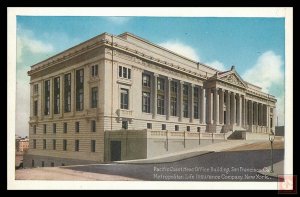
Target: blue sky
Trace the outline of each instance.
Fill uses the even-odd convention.
[[[57,53],[104,32],[111,33],[117,35],[127,31],[186,56],[221,70],[227,70],[234,64],[239,74],[246,80],[260,86],[267,92],[274,95],[278,98],[278,108],[279,124],[283,126],[284,114],[284,63],[285,39],[284,18],[232,18],[176,17],[73,17],[67,16],[63,17],[31,16],[17,16],[17,112],[16,133],[27,136],[28,130],[27,122],[29,118],[29,78],[26,74],[32,64],[36,63]]]

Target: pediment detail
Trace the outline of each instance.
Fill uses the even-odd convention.
[[[244,83],[234,74],[229,74],[231,75],[227,75],[221,78],[219,78],[229,83],[241,86],[244,86]]]

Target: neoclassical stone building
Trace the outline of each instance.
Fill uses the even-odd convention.
[[[30,108],[30,150],[25,162],[25,166],[55,166],[86,163],[96,163],[114,160],[150,157],[162,153],[154,148],[159,146],[160,141],[165,152],[180,150],[178,147],[187,148],[196,140],[199,145],[208,138],[225,139],[235,131],[243,131],[247,133],[255,133],[266,134],[274,130],[274,123],[276,112],[276,100],[274,96],[262,92],[261,88],[243,80],[236,71],[233,65],[229,71],[220,71],[177,54],[130,33],[126,33],[116,36],[104,33],[84,42],[32,66],[28,74],[30,78],[30,93],[31,97]]]

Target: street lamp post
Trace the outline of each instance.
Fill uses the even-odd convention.
[[[274,172],[273,167],[273,142],[275,138],[275,136],[272,131],[272,134],[269,134],[269,140],[271,144],[271,168],[270,172],[273,173]]]

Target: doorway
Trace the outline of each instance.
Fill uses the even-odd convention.
[[[111,141],[110,143],[111,161],[120,161],[121,159],[121,141]]]

